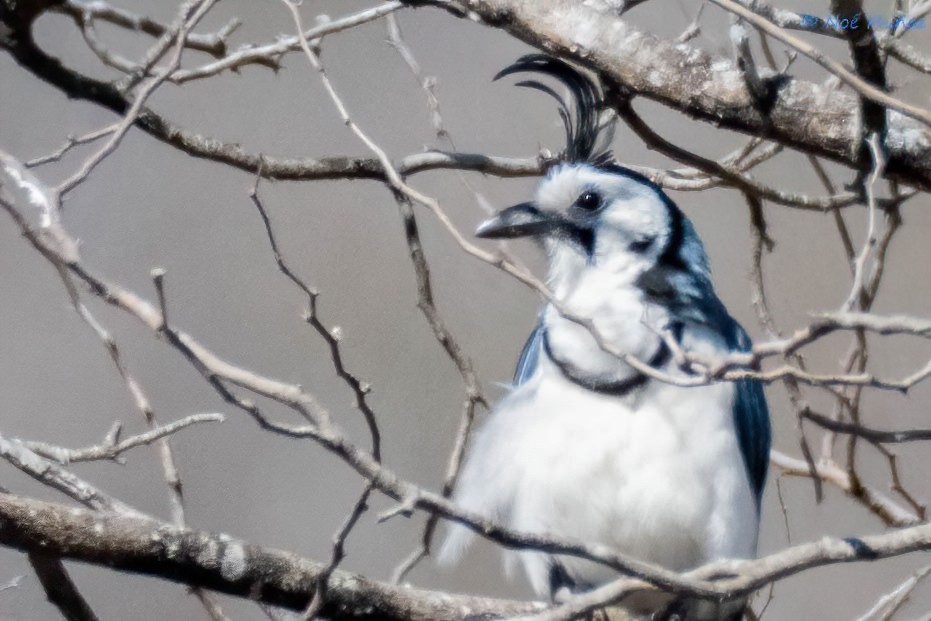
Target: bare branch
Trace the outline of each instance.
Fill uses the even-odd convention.
[[[204,532],[107,513],[82,510],[61,505],[0,494],[0,514],[5,525],[0,531],[0,544],[28,551],[39,548],[69,558],[131,572],[155,576],[298,611],[304,610],[311,598],[314,586],[325,566],[290,553],[262,547],[224,535]],[[321,611],[323,616],[334,621],[431,621],[461,620],[471,613],[492,613],[498,616],[509,616],[541,608],[542,604],[499,600],[397,587],[372,581],[358,575],[336,570],[329,581],[328,598]]]
[[[843,28],[843,33],[848,42],[848,46],[856,73],[867,83],[872,85],[881,91],[886,91],[888,87],[884,59],[868,18],[864,24],[858,24],[857,28]],[[878,146],[870,148],[867,141],[871,135],[876,135],[878,143],[882,143],[886,132],[886,111],[884,106],[863,96],[860,102],[860,147],[858,155],[863,161],[876,163],[869,157],[878,151]],[[865,16],[862,0],[831,0],[831,10],[836,19],[848,20]],[[858,181],[862,182],[865,176],[861,172]]]
[[[868,224],[867,233],[861,250],[853,261],[854,275],[850,293],[842,308],[846,311],[851,311],[863,295],[866,276],[866,261],[872,257],[878,242],[876,227],[876,214],[877,208],[875,194],[876,184],[882,174],[885,163],[885,159],[881,151],[878,134],[872,134],[868,140],[869,149],[873,156],[874,168],[865,187],[867,197],[868,217]]]
[[[169,79],[174,83],[181,84],[193,80],[214,76],[228,70],[235,71],[247,65],[256,64],[278,69],[281,59],[286,53],[299,50],[301,45],[300,38],[296,35],[280,39],[273,43],[264,45],[248,45],[209,64],[190,70],[181,69],[173,72]],[[397,0],[390,0],[375,7],[324,23],[302,32],[303,38],[310,41],[319,41],[325,36],[347,30],[381,18],[403,8],[404,4]]]
[[[65,143],[53,152],[47,155],[35,158],[24,163],[26,167],[34,167],[51,162],[58,161],[69,151],[76,146],[90,143],[110,134],[118,129],[119,123],[79,136],[69,135]]]
[[[931,111],[909,104],[887,94],[858,75],[848,70],[840,63],[830,58],[808,43],[788,33],[771,22],[747,9],[733,0],[710,0],[714,3],[746,20],[755,27],[796,50],[827,70],[853,89],[863,97],[925,124],[931,126]]]
[[[845,93],[825,92],[823,87],[796,79],[780,90],[770,115],[765,118],[748,106],[750,98],[741,80],[734,80],[736,69],[720,69],[721,62],[694,48],[648,37],[622,20],[588,5],[572,6],[571,11],[557,0],[523,3],[512,0],[459,0],[430,3],[459,15],[471,14],[510,31],[527,42],[579,60],[598,70],[605,79],[704,120],[757,135],[762,132],[775,141],[857,167],[854,155],[858,143],[849,131],[855,110],[854,99]],[[3,47],[23,66],[72,97],[93,101],[125,116],[131,102],[112,85],[76,73],[39,49],[27,34],[6,40]],[[926,189],[931,187],[931,173],[924,164],[931,155],[931,141],[928,130],[894,112],[889,117],[887,175]],[[220,161],[253,173],[258,167],[260,157],[235,145],[188,132],[143,106],[136,120],[137,126],[159,139],[198,157]],[[383,171],[373,159],[336,158],[295,160],[266,157],[265,174],[270,178],[383,178]],[[486,169],[492,174],[514,175],[513,167],[496,168],[493,161],[469,159],[458,161],[466,169]],[[450,164],[448,158],[427,158],[433,166]],[[10,17],[7,27],[20,30],[24,25]],[[534,171],[518,170],[517,174],[537,174],[541,168],[534,166]],[[407,174],[413,171],[398,163],[400,172]],[[588,41],[583,54],[577,41]]]
[[[425,76],[418,62],[404,39],[396,16],[392,14],[386,17],[386,22],[389,45],[396,50],[410,70],[426,96],[428,105],[431,115],[431,121],[437,138],[446,139],[455,150],[450,136],[444,125],[440,109],[440,105],[435,91],[436,83],[434,78]]]
[[[470,358],[465,355],[440,316],[433,299],[429,268],[423,250],[415,214],[410,199],[402,193],[395,194],[404,226],[405,236],[416,278],[418,294],[418,306],[432,329],[436,338],[456,366],[465,385],[466,398],[452,453],[449,459],[442,492],[444,498],[451,495],[460,471],[473,426],[477,404],[489,408]],[[429,554],[438,516],[434,514],[427,519],[420,545],[411,555],[396,568],[393,574],[393,581],[397,583],[423,558]]]
[[[41,546],[53,554],[133,572],[159,576],[234,595],[260,598],[265,603],[303,611],[324,565],[231,538],[110,513],[83,510],[0,493],[0,515],[8,526],[0,531],[0,544],[26,550]],[[741,597],[769,583],[814,567],[860,561],[869,562],[931,548],[931,525],[923,524],[882,534],[842,539],[826,537],[819,541],[798,545],[756,560],[718,562],[681,575],[669,572],[670,582],[658,586],[680,594],[717,599]],[[540,604],[511,602],[424,591],[374,582],[357,575],[334,571],[329,584],[330,598],[320,613],[331,619],[435,620],[456,619],[492,612],[510,617],[542,610]],[[593,609],[635,590],[654,589],[648,583],[626,576],[604,586],[571,599],[564,607]]]
[[[641,95],[662,103],[695,118],[754,135],[765,135],[771,140],[856,167],[854,155],[859,147],[859,138],[849,130],[855,126],[856,100],[853,96],[799,80],[792,80],[781,87],[768,114],[763,114],[755,108],[738,69],[730,62],[717,59],[698,49],[657,38],[640,31],[595,3],[576,3],[559,0],[540,0],[530,3],[513,0],[419,0],[417,4],[428,4],[460,16],[483,20],[487,25],[502,29],[529,44],[554,54],[575,60],[595,70],[603,80],[634,95]],[[931,139],[921,137],[918,151],[902,152],[902,144],[929,133],[927,126],[904,118],[902,114],[890,113],[888,119],[888,158],[887,174],[926,189],[931,186],[912,175],[910,181],[901,176],[903,169],[925,168],[928,156],[919,152],[931,148]],[[882,102],[893,109],[907,105],[879,92]],[[751,24],[761,19],[737,5]]]
[[[775,243],[767,234],[762,198],[745,192],[744,196],[750,210],[750,220],[753,244],[751,281],[752,293],[752,302],[760,324],[771,339],[783,336],[770,310],[765,287],[763,267],[764,251],[771,251]],[[799,446],[809,470],[809,474],[814,485],[815,500],[821,502],[823,491],[821,481],[815,474],[816,468],[811,449],[802,427],[801,413],[803,409],[801,392],[798,381],[792,377],[784,377],[783,384],[795,414]],[[789,352],[788,347],[783,357],[794,362],[800,370],[806,368],[804,359],[799,352]]]
[[[888,621],[907,600],[914,588],[931,573],[931,564],[917,571],[890,592],[885,594],[877,600],[873,607],[863,615],[856,621],[870,621],[874,619],[881,621]]]
[[[115,426],[102,443],[89,447],[77,449],[69,449],[50,445],[44,442],[20,440],[21,444],[37,454],[54,460],[64,465],[76,462],[102,460],[116,460],[125,452],[136,447],[150,444],[160,439],[175,433],[194,424],[210,422],[223,422],[225,418],[224,414],[215,413],[211,414],[194,414],[174,422],[154,428],[147,432],[132,436],[124,440],[119,440],[119,424]]]
[[[41,483],[62,492],[73,499],[91,508],[111,511],[127,515],[148,519],[146,515],[119,500],[114,498],[51,461],[33,452],[18,442],[7,440],[0,434],[0,457],[12,465]]]
[[[49,601],[54,604],[68,621],[98,621],[97,616],[78,590],[59,557],[46,554],[38,550],[29,550],[28,555],[29,561],[41,584]]]
[[[193,594],[200,602],[212,621],[231,621],[224,613],[215,595],[201,588],[193,588]]]
[[[151,49],[143,65],[147,67],[155,62],[168,47],[174,42],[175,48],[167,65],[142,87],[125,114],[124,118],[105,145],[84,162],[80,170],[60,184],[57,189],[58,193],[63,196],[72,190],[86,178],[96,166],[115,150],[130,127],[134,125],[147,99],[168,77],[179,65],[184,46],[184,40],[190,30],[204,17],[216,0],[201,0],[197,2],[188,2],[183,5],[175,24],[163,35],[158,44]]]
[[[375,413],[368,402],[367,397],[371,390],[370,386],[345,368],[338,334],[333,330],[328,329],[319,319],[318,310],[319,291],[310,287],[286,264],[278,246],[268,213],[258,195],[258,187],[261,176],[261,167],[249,195],[260,215],[278,269],[307,296],[308,306],[304,319],[312,327],[328,346],[336,373],[351,389],[355,397],[356,406],[362,413],[368,427],[372,443],[372,454],[376,460],[381,460],[381,435]]]
[[[345,557],[345,543],[349,535],[361,517],[368,509],[368,500],[375,487],[370,481],[366,486],[347,517],[333,539],[333,546],[330,560],[320,573],[315,581],[313,596],[302,616],[305,621],[317,618],[327,603],[330,581],[338,566]]]
[[[931,75],[931,58],[923,55],[913,48],[903,44],[899,43],[886,49],[888,54],[895,59],[912,68],[923,73]]]
[[[919,518],[911,511],[906,509],[888,497],[868,486],[860,484],[853,480],[848,472],[832,463],[819,463],[816,467],[815,475],[821,480],[831,484],[862,502],[869,510],[875,514],[888,526],[909,526],[920,522]],[[811,473],[807,463],[802,460],[796,459],[774,450],[771,455],[771,462],[783,475],[809,477]]]
[[[931,429],[918,429],[895,431],[878,430],[866,427],[858,423],[850,423],[833,419],[808,409],[804,414],[805,418],[829,430],[839,433],[855,435],[874,443],[901,443],[931,440]]]
[[[76,22],[87,45],[103,64],[124,73],[129,74],[137,73],[141,74],[145,73],[145,69],[137,63],[112,51],[99,39],[92,14],[86,11],[80,17],[76,17]]]
[[[860,201],[860,196],[852,192],[847,192],[823,198],[815,198],[800,194],[788,192],[767,186],[756,181],[747,174],[724,163],[714,161],[675,145],[659,135],[636,113],[628,97],[622,93],[608,93],[614,100],[614,105],[621,119],[650,147],[677,161],[694,167],[708,174],[720,178],[723,182],[751,195],[780,204],[797,208],[821,211],[843,207]]]
[[[141,32],[154,37],[162,37],[171,27],[144,15],[140,15],[119,7],[114,6],[103,0],[65,0],[60,4],[53,5],[52,9],[70,15],[77,21],[86,19],[99,20],[130,30]],[[227,44],[226,40],[239,25],[238,20],[233,20],[216,33],[208,34],[187,33],[184,44],[190,49],[205,52],[221,58],[227,53]]]

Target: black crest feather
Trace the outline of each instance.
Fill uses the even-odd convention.
[[[565,127],[566,147],[560,159],[571,162],[586,162],[598,165],[609,164],[613,158],[608,151],[596,152],[603,127],[600,121],[600,114],[604,104],[600,89],[590,78],[571,65],[559,59],[542,54],[530,54],[522,57],[495,75],[494,80],[517,73],[536,73],[551,77],[564,85],[569,91],[572,101],[568,101],[552,88],[541,82],[534,80],[521,81],[516,85],[541,91],[554,98],[559,106],[558,111]]]

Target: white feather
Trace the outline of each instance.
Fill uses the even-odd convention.
[[[502,400],[476,437],[454,500],[462,506],[522,532],[563,536],[608,545],[631,556],[682,571],[716,559],[753,557],[755,551],[758,521],[756,504],[737,443],[730,414],[734,388],[729,383],[686,389],[653,382],[642,391],[623,400],[594,393],[566,380],[545,356],[535,377]],[[521,559],[533,588],[541,595],[547,594],[549,565],[544,554],[533,552],[506,552]],[[598,585],[614,577],[612,570],[576,559],[563,559],[564,566],[580,581]],[[447,561],[459,556],[472,534],[463,527],[454,527],[440,554]]]

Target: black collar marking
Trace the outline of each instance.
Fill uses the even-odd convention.
[[[550,344],[548,331],[543,330],[543,349],[548,358],[558,367],[564,377],[576,385],[598,393],[616,397],[625,396],[648,382],[650,378],[645,374],[638,372],[626,379],[614,381],[604,381],[597,377],[587,376],[569,362],[560,360],[555,356]],[[658,349],[647,363],[650,367],[657,368],[663,366],[670,360],[672,353],[666,343],[662,341]]]

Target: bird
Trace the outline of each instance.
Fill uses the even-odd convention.
[[[563,60],[544,54],[529,54],[498,73],[494,80],[515,74],[532,74],[564,85],[568,98],[537,78],[517,82],[557,99],[567,143],[538,185],[531,200],[502,210],[479,226],[475,236],[487,239],[531,238],[543,249],[548,267],[546,282],[554,300],[543,307],[518,361],[512,384],[473,436],[452,497],[460,507],[519,532],[603,544],[628,556],[676,571],[686,571],[717,560],[755,558],[771,438],[769,412],[761,382],[751,378],[689,386],[666,382],[630,366],[617,352],[637,358],[662,374],[688,373],[678,353],[693,352],[709,360],[752,349],[748,334],[726,309],[714,290],[706,253],[691,221],[656,183],[617,162],[605,144],[612,133],[603,113],[610,108],[595,80]],[[526,549],[505,551],[506,565],[521,564],[536,594],[553,599],[590,590],[619,577],[618,571],[586,559]],[[679,601],[656,619],[739,619],[742,612],[705,603],[690,608]],[[475,535],[468,527],[452,523],[438,556],[443,563],[456,562]]]

